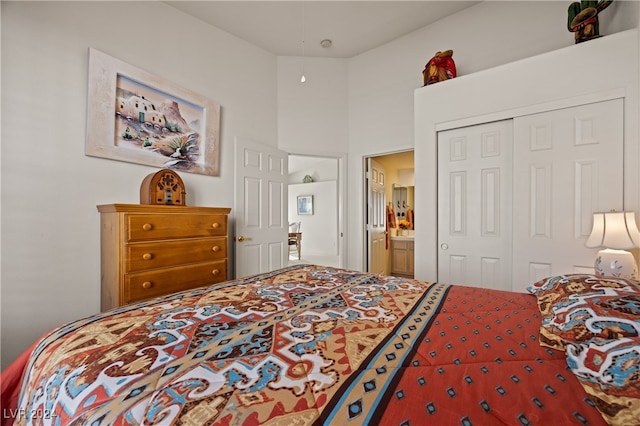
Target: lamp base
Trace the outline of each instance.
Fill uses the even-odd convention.
[[[624,250],[605,249],[598,252],[594,267],[597,277],[612,277],[630,279],[636,280],[638,275],[637,265],[635,259],[631,253]]]

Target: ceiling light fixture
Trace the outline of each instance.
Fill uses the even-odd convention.
[[[328,48],[332,46],[332,40],[328,39],[325,39],[320,42],[321,47],[326,48]]]
[[[302,5],[302,9],[303,7],[302,13],[303,17],[302,24],[303,29],[302,40],[302,75],[300,79],[301,84],[306,82],[306,78],[304,70],[305,68],[305,3],[303,0]]]

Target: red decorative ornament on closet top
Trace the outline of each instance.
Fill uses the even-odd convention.
[[[457,74],[454,60],[452,58],[453,50],[448,50],[444,51],[438,51],[427,63],[423,72],[423,76],[424,86],[446,80],[455,78]]]

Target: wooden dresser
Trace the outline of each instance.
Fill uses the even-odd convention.
[[[231,208],[217,208],[155,205],[111,204],[96,206],[101,215],[101,310],[105,310],[133,302],[227,280],[228,248],[228,215]]]

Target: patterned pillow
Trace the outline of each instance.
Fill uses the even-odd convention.
[[[566,342],[581,342],[597,337],[612,339],[628,336],[632,337],[640,336],[640,287],[637,282],[618,278],[599,278],[593,275],[569,274],[571,275],[555,276],[540,281],[527,288],[530,292],[536,295],[539,309],[543,317],[540,333],[540,344],[557,349],[564,349]]]
[[[598,409],[610,425],[628,425],[637,424],[640,417],[640,337],[610,340],[597,338],[584,342],[573,344],[568,342],[566,350],[568,366],[578,379],[595,404]]]

